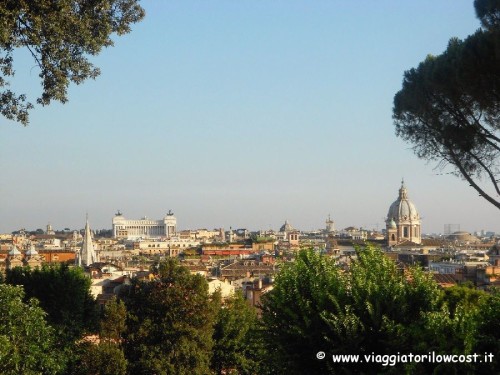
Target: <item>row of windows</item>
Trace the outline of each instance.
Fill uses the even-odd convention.
[[[403,237],[409,237],[409,227],[405,226],[404,228],[403,226]],[[414,237],[418,237],[419,236],[418,232],[419,228],[418,227],[414,227],[413,230],[413,235]]]
[[[409,235],[411,228],[407,226],[405,226],[401,229],[403,229],[402,237],[404,238],[408,238],[410,237]],[[419,227],[414,227],[413,230],[413,237],[419,237],[420,235],[419,231]],[[395,242],[396,238],[395,234],[392,234],[391,236],[391,240]]]

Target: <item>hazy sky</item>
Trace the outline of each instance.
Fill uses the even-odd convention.
[[[500,212],[484,200],[462,180],[448,175],[438,175],[435,166],[415,157],[409,146],[395,136],[391,115],[393,95],[400,89],[404,71],[417,66],[427,55],[443,53],[450,37],[464,38],[480,27],[470,0],[375,1],[297,1],[231,0],[221,1],[143,1],[147,18],[94,60],[103,72],[97,80],[70,87],[69,102],[33,110],[28,128],[0,117],[0,232],[44,227],[49,221],[55,229],[84,227],[86,211],[93,229],[111,228],[111,219],[118,208],[126,218],[161,218],[171,208],[177,217],[179,229],[216,228],[278,229],[287,218],[298,229],[322,228],[329,212],[337,227],[358,226],[381,229],[390,204],[396,199],[403,176],[411,198],[423,218],[423,232],[442,232],[444,224],[460,224],[462,230],[500,230]],[[26,53],[17,54],[15,86],[27,92],[33,100],[40,91],[37,69]]]

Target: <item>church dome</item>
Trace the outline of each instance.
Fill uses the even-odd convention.
[[[408,199],[408,195],[407,190],[403,181],[401,187],[399,190],[399,196],[397,200],[392,203],[389,209],[387,217],[388,221],[400,222],[405,221],[417,221],[421,219],[416,208],[414,204]]]
[[[389,224],[389,228],[391,229],[395,229],[397,228],[396,223],[394,220],[394,219],[391,218]]]
[[[280,231],[281,232],[287,232],[294,231],[294,229],[288,221],[289,220],[285,220],[285,222],[283,226],[281,226]]]
[[[457,231],[447,236],[446,239],[453,241],[466,242],[479,242],[479,239],[475,236],[467,232],[463,231]]]

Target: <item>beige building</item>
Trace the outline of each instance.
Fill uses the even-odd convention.
[[[25,252],[25,256],[23,261],[25,266],[29,266],[33,268],[40,266],[45,261],[45,257],[37,252],[35,248],[32,243],[29,249]]]
[[[23,255],[14,244],[8,254],[5,262],[6,264],[6,268],[8,269],[12,269],[16,267],[23,267]]]
[[[187,239],[181,239],[176,237],[163,240],[143,240],[134,242],[133,246],[134,250],[134,253],[153,254],[166,254],[170,256],[176,256],[183,250],[190,248],[196,247],[200,245],[200,241],[193,240]]]
[[[178,232],[178,236],[182,239],[187,239],[199,241],[204,242],[208,242],[216,240],[221,241],[224,236],[222,228],[218,230],[196,229],[198,230],[185,230]]]
[[[218,279],[209,279],[208,282],[209,290],[209,294],[213,294],[214,292],[218,291],[221,293],[221,297],[224,299],[234,295],[235,291],[235,287],[228,282],[227,280],[223,281]]]
[[[411,242],[415,244],[421,244],[421,218],[414,204],[408,199],[408,193],[403,180],[399,192],[399,196],[391,205],[389,209],[386,221],[386,226],[388,242],[388,246],[394,246],[404,242]]]
[[[288,244],[292,247],[298,247],[299,245],[300,235],[300,231],[296,230],[288,221],[289,220],[285,220],[285,222],[281,227],[279,231],[276,235],[276,239],[280,241],[288,242]]]

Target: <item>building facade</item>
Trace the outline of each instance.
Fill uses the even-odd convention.
[[[175,236],[177,232],[177,225],[176,218],[170,210],[162,220],[152,220],[145,217],[138,220],[127,220],[119,211],[112,220],[113,234],[113,238],[123,238],[133,240],[139,239],[169,237]]]

